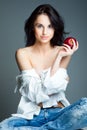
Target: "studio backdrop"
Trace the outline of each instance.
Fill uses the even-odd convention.
[[[19,72],[15,59],[15,51],[19,48],[21,48],[25,46],[25,42],[24,37],[25,36],[24,31],[24,25],[25,21],[31,13],[38,5],[47,3],[50,4],[59,11],[60,15],[62,15],[63,18],[65,23],[65,31],[70,32],[69,36],[73,36],[76,37],[79,43],[79,49],[72,57],[72,59],[69,66],[68,71],[70,78],[70,82],[67,89],[66,93],[68,100],[72,103],[82,97],[86,97],[87,95],[87,1],[85,0],[6,0],[0,0],[0,121],[10,116],[11,116],[11,114],[16,112],[19,101],[20,96],[18,93],[14,94],[14,90],[16,85],[16,77],[19,73]]]

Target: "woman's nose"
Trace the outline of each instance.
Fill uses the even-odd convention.
[[[47,33],[47,28],[43,28],[43,34],[46,35]]]

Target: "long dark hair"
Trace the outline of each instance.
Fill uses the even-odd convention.
[[[39,5],[32,13],[28,19],[26,20],[24,28],[26,36],[25,39],[26,37],[26,46],[31,46],[35,44],[35,39],[36,41],[34,33],[34,23],[38,15],[42,14],[46,14],[49,18],[52,25],[55,31],[54,34],[53,38],[51,40],[51,45],[54,46],[56,45],[61,46],[63,43],[65,31],[64,33],[64,23],[62,18],[59,14],[51,5],[47,4],[42,4],[44,5]]]

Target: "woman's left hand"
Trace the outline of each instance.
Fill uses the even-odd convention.
[[[73,45],[72,49],[69,45],[63,44],[63,46],[61,46],[59,53],[60,56],[63,57],[71,55],[78,50],[79,46],[78,41],[75,43],[74,39],[73,41]]]

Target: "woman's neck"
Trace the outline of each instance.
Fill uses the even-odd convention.
[[[39,52],[39,53],[44,54],[50,51],[50,49],[51,51],[53,47],[49,44],[51,43],[37,43],[37,41],[34,45],[34,49]]]

